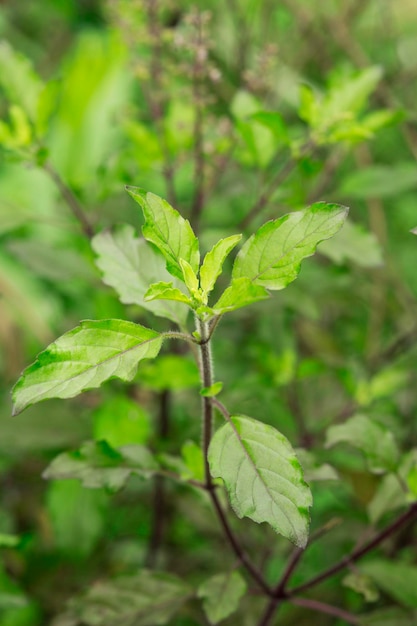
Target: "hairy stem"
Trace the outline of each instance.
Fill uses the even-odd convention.
[[[251,560],[235,536],[228,521],[215,490],[215,485],[212,480],[208,460],[208,450],[212,435],[213,413],[213,406],[220,407],[224,406],[214,398],[208,397],[202,397],[202,411],[203,449],[205,469],[205,487],[210,496],[214,509],[219,521],[226,539],[239,560],[253,579],[268,596],[272,591],[266,582],[262,574]],[[209,324],[197,319],[197,329],[201,338],[199,345],[200,351],[200,368],[201,382],[203,387],[211,387],[214,381],[211,351],[211,343],[210,338],[213,332]]]

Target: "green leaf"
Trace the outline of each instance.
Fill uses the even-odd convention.
[[[257,523],[266,522],[278,533],[286,537],[300,547],[305,547],[308,538],[309,518],[308,508],[313,504],[309,487],[304,481],[301,467],[291,446],[287,439],[273,427],[248,417],[238,415],[231,417],[231,421],[217,431],[211,442],[208,455],[211,473],[214,478],[222,478],[229,494],[232,506],[239,518],[248,517]]]
[[[19,537],[15,535],[7,534],[0,533],[0,548],[11,548],[15,547],[19,544],[20,540],[20,538]]]
[[[49,484],[47,493],[46,504],[47,513],[52,530],[52,535],[57,548],[67,551],[73,557],[74,555],[86,557],[90,554],[105,531],[109,502],[109,497],[104,490],[93,490],[85,489],[78,480],[66,480],[64,481],[55,481]]]
[[[164,200],[156,195],[145,191],[141,188],[128,186],[126,189],[133,199],[141,205],[145,219],[145,224],[142,229],[145,239],[155,244],[164,256],[167,262],[167,269],[169,273],[183,281],[183,274],[179,259],[187,260],[196,274],[198,272],[200,259],[198,241],[188,221],[184,218]]]
[[[192,441],[186,441],[181,448],[181,454],[184,465],[184,469],[181,473],[182,478],[187,479],[191,478],[204,482],[205,466],[203,453],[201,447]]]
[[[406,607],[413,608],[417,608],[417,567],[412,565],[384,559],[379,559],[361,564],[360,570],[372,578],[373,581],[386,593],[399,603]]]
[[[113,447],[118,447],[130,444],[144,444],[148,442],[152,432],[151,417],[138,402],[120,393],[102,402],[98,408],[93,412],[93,432],[95,440],[104,440]]]
[[[344,577],[343,582],[342,580],[343,585],[349,588],[362,595],[366,602],[376,602],[379,598],[379,594],[378,590],[373,583],[372,579],[368,576],[360,572],[356,571],[352,571]]]
[[[126,576],[113,580],[99,582],[92,586],[82,598],[72,600],[68,617],[78,618],[77,624],[82,624],[88,626],[118,626],[122,624],[136,626],[157,626],[166,624],[192,594],[190,587],[176,576],[156,571],[142,570],[139,574],[132,576]]]
[[[200,386],[200,376],[195,361],[188,358],[184,355],[180,356],[172,354],[163,354],[157,360],[145,362],[139,371],[138,378],[142,385],[156,391],[169,390],[178,390],[196,387]]]
[[[396,607],[388,607],[358,616],[358,622],[360,626],[415,626],[415,619],[405,611]]]
[[[244,277],[248,278],[254,283],[273,290],[283,289],[298,276],[302,259],[312,255],[320,242],[331,237],[340,230],[347,216],[348,209],[340,205],[319,202],[302,211],[292,213],[265,224],[248,240],[240,251],[235,261],[233,269],[233,278],[239,278]]]
[[[217,279],[221,273],[223,264],[228,255],[242,238],[242,235],[238,234],[222,239],[216,243],[210,251],[206,254],[200,270],[200,284],[201,288],[205,294],[209,294],[213,289]]]
[[[150,285],[162,281],[169,282],[173,279],[166,269],[164,258],[157,250],[143,239],[136,237],[132,226],[125,224],[116,229],[113,233],[106,231],[95,236],[92,241],[92,246],[97,255],[96,264],[103,273],[103,282],[115,289],[124,304],[136,304],[161,317],[167,318],[181,326],[185,325],[189,310],[181,304],[169,301],[145,301],[144,296]],[[183,283],[175,278],[172,285],[177,288]]]
[[[183,274],[183,279],[189,292],[192,297],[197,299],[198,301],[202,301],[201,294],[199,288],[199,281],[196,274],[188,262],[183,259],[180,259],[180,264]]]
[[[222,382],[218,381],[209,387],[204,387],[206,388],[201,389],[200,394],[204,397],[214,397],[218,395],[222,390],[223,386]]]
[[[397,468],[399,460],[399,451],[393,435],[386,427],[364,415],[355,415],[342,424],[330,427],[327,432],[326,447],[331,447],[336,444],[342,442],[346,442],[361,450],[365,454],[370,470],[375,473],[382,473],[386,471],[393,471]]]
[[[417,187],[417,167],[415,163],[407,162],[387,166],[377,165],[356,171],[345,178],[339,190],[339,193],[350,198],[365,199],[374,197],[381,198],[386,198],[396,196],[407,191],[411,191]]]
[[[99,387],[105,381],[115,376],[125,381],[133,380],[139,360],[156,357],[161,347],[162,339],[159,333],[128,321],[116,320],[103,320],[99,321],[85,320],[79,326],[68,332],[48,346],[46,350],[39,354],[36,361],[25,370],[13,389],[14,416],[30,405],[49,398],[71,398],[88,389]]]
[[[255,302],[269,298],[269,293],[264,287],[252,283],[249,278],[245,277],[232,279],[230,286],[224,291],[217,302],[213,307],[213,310],[216,315],[221,315],[223,314],[251,304]]]
[[[44,479],[79,479],[84,487],[94,489],[105,487],[113,491],[121,489],[125,484],[131,474],[136,474],[145,478],[149,477],[158,467],[151,453],[145,447],[137,445],[124,446],[118,449],[113,448],[106,441],[90,442],[83,443],[79,450],[63,453],[55,458],[43,473]]]
[[[203,605],[204,611],[208,619],[211,624],[216,624],[228,617],[238,609],[240,601],[246,591],[247,587],[246,583],[242,577],[236,570],[232,572],[224,573],[213,576],[200,585],[197,592],[198,597],[203,599]]]
[[[174,287],[172,282],[159,282],[149,286],[149,287],[144,296],[145,302],[150,301],[157,299],[167,300],[171,300],[187,304],[188,306],[193,307],[193,301],[181,291],[178,288]]]
[[[364,268],[373,268],[383,266],[383,257],[381,247],[374,233],[367,231],[360,225],[347,221],[342,230],[337,233],[333,238],[322,243],[320,247],[320,253],[328,257],[334,262],[340,264],[347,262],[352,262]]]
[[[21,107],[32,121],[36,119],[38,100],[43,87],[42,82],[35,72],[29,59],[13,49],[11,45],[3,39],[0,44],[0,84],[10,101]]]

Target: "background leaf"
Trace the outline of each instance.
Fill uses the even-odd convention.
[[[177,289],[181,283],[177,278],[172,281],[172,277],[166,270],[163,256],[152,246],[146,243],[146,241],[135,236],[134,228],[126,224],[121,226],[112,233],[108,231],[103,232],[95,236],[92,241],[92,246],[98,257],[95,263],[103,273],[104,282],[115,289],[119,295],[122,302],[126,304],[136,304],[152,312],[156,315],[167,318],[181,326],[185,325],[188,309],[179,303],[164,301],[145,301],[144,296],[151,284],[159,282],[172,282]]]
[[[247,586],[244,580],[237,571],[227,573],[218,574],[210,578],[200,585],[197,592],[198,596],[203,599],[203,604],[204,610],[211,624],[216,624],[235,612],[239,605],[239,601],[246,592]]]

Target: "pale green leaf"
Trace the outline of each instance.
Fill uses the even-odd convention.
[[[192,300],[181,291],[178,288],[174,287],[172,282],[159,282],[154,284],[150,285],[148,289],[144,295],[145,302],[161,299],[162,300],[171,300],[187,304],[188,306],[192,307],[193,303]]]
[[[145,478],[149,477],[158,467],[151,453],[145,447],[138,445],[125,446],[118,449],[113,448],[106,441],[90,442],[83,443],[79,450],[62,453],[52,461],[43,474],[44,479],[79,479],[84,487],[95,489],[105,487],[115,491],[123,487],[131,474],[136,474]]]
[[[278,533],[286,537],[300,547],[305,547],[308,538],[309,518],[308,508],[313,504],[309,486],[304,482],[302,469],[290,444],[284,436],[271,426],[245,416],[237,415],[217,431],[211,442],[208,456],[211,474],[215,478],[222,478],[229,494],[232,506],[239,518],[248,517],[257,523],[266,522]]]
[[[397,607],[387,607],[385,608],[358,616],[358,624],[361,626],[415,626],[416,622],[413,616],[404,610]]]
[[[335,263],[340,264],[347,262],[353,262],[361,267],[370,268],[379,267],[383,265],[383,257],[381,247],[374,233],[367,231],[359,224],[354,224],[347,221],[342,229],[331,239],[323,242],[320,247],[320,253],[328,257]]]
[[[221,273],[223,264],[228,255],[242,238],[242,235],[238,234],[222,239],[216,243],[210,251],[206,254],[200,270],[200,286],[205,294],[209,294],[213,289],[217,279]]]
[[[118,626],[122,624],[128,626],[159,626],[168,623],[171,618],[192,595],[192,589],[179,578],[172,575],[155,571],[143,570],[138,574],[130,577],[125,576],[113,580],[98,582],[90,588],[84,596],[71,601],[71,606],[67,617],[77,617],[76,624],[86,626]]]
[[[361,564],[360,570],[372,578],[373,581],[386,593],[399,603],[406,607],[417,609],[417,566],[384,559],[379,559]]]
[[[396,196],[407,191],[411,191],[417,187],[417,165],[413,162],[408,162],[398,163],[394,165],[377,165],[363,169],[357,170],[347,176],[343,181],[339,191],[340,194],[353,198],[361,199],[374,198],[386,198]]]
[[[255,284],[247,277],[242,277],[240,278],[233,278],[231,284],[223,293],[213,308],[215,314],[220,315],[268,298],[269,298],[269,293],[263,286]]]
[[[7,41],[3,40],[0,43],[0,84],[10,101],[20,106],[26,113],[31,120],[35,120],[36,116],[39,96],[43,88],[42,82],[34,70],[31,61],[13,48]]]
[[[71,398],[88,389],[99,387],[103,382],[115,376],[125,381],[131,381],[135,374],[139,360],[156,357],[161,347],[162,339],[159,333],[128,321],[116,320],[85,320],[79,326],[63,335],[39,354],[36,361],[25,370],[13,389],[14,414],[18,413],[31,404],[50,398]]]
[[[185,219],[163,199],[152,193],[148,193],[141,188],[128,186],[126,189],[133,199],[141,205],[145,219],[145,224],[142,229],[145,239],[155,244],[164,256],[167,262],[167,270],[174,276],[183,281],[183,274],[180,262],[181,257],[190,264],[195,273],[198,273],[200,259],[198,241],[189,222]]]
[[[413,492],[408,482],[408,476],[417,465],[417,450],[415,447],[402,457],[400,465],[395,473],[388,474],[384,476],[378,486],[372,499],[369,503],[367,508],[370,520],[374,525],[385,513],[405,507],[410,500],[413,499]],[[410,493],[405,493],[404,486],[410,487]]]
[[[312,255],[320,242],[331,237],[339,231],[347,216],[348,209],[340,205],[319,202],[302,211],[292,213],[265,224],[253,235],[249,239],[240,251],[235,261],[233,269],[233,278],[247,277],[254,283],[261,285],[269,289],[278,290],[285,287],[297,277],[302,259]]]
[[[214,575],[200,585],[197,592],[198,597],[203,599],[203,605],[204,611],[208,619],[211,624],[216,624],[228,617],[238,609],[240,601],[246,591],[247,587],[246,583],[240,574],[236,571]]]
[[[379,598],[379,593],[372,580],[370,577],[358,571],[352,571],[344,577],[343,582],[342,580],[343,585],[349,588],[362,595],[366,602],[376,602]]]
[[[330,447],[341,442],[346,442],[361,450],[365,454],[370,470],[375,473],[382,473],[386,471],[394,471],[398,465],[399,459],[399,451],[393,435],[386,427],[364,415],[355,415],[342,424],[336,425],[329,428],[327,432],[326,443],[326,447]]]
[[[115,289],[124,304],[136,304],[161,317],[167,318],[181,326],[185,325],[188,313],[188,309],[181,304],[173,301],[145,301],[144,296],[150,285],[161,281],[172,281],[172,277],[166,270],[164,258],[155,248],[147,243],[144,239],[136,237],[132,226],[125,224],[116,229],[113,233],[106,231],[95,236],[92,241],[92,246],[97,255],[96,264],[103,273],[103,281]],[[178,288],[182,283],[178,279],[174,279],[173,285]]]

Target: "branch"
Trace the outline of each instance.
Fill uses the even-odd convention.
[[[304,583],[290,590],[286,593],[286,597],[292,597],[301,593],[315,586],[321,582],[331,577],[344,569],[349,565],[357,561],[367,554],[390,536],[397,532],[403,526],[417,516],[417,503],[414,503],[408,510],[388,526],[377,534],[374,538],[361,547],[353,551],[331,567]]]
[[[84,235],[90,240],[94,235],[93,229],[87,218],[81,205],[71,189],[63,180],[59,174],[51,164],[47,162],[44,165],[44,169],[49,175],[59,190],[61,194],[74,216],[80,224]]]
[[[334,606],[321,602],[312,599],[298,598],[294,598],[290,600],[291,604],[309,609],[325,614],[334,616],[340,618],[348,623],[356,626],[360,624],[359,619],[354,615],[344,610]]]

